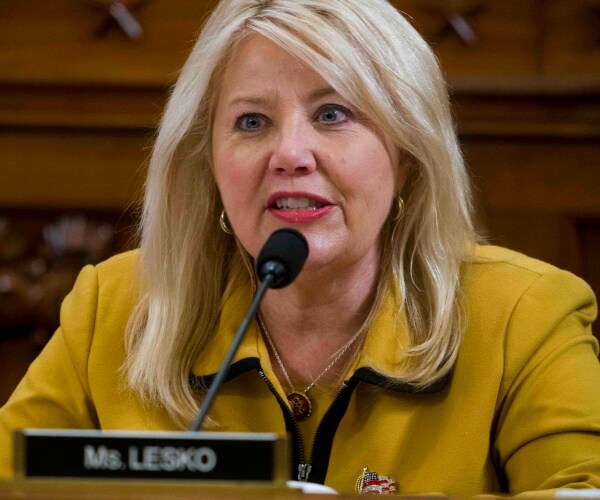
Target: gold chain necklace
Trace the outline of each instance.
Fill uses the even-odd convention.
[[[312,382],[302,392],[296,391],[279,354],[267,329],[261,314],[257,312],[257,317],[259,325],[273,353],[291,391],[285,395],[291,406],[294,416],[297,421],[302,421],[307,419],[312,413],[312,403],[307,394],[324,375],[335,365],[354,343],[359,337],[362,332],[362,328],[345,344],[334,358]]]

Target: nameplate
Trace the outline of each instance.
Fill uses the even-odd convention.
[[[14,432],[15,455],[15,472],[18,477],[36,478],[118,478],[141,479],[200,479],[213,482],[234,481],[269,483],[280,486],[290,479],[290,454],[287,437],[268,433],[171,432],[146,432],[34,429],[27,429]]]

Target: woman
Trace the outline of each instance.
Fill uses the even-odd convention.
[[[117,429],[186,429],[194,418],[207,378],[216,372],[251,299],[256,282],[251,263],[271,231],[290,226],[302,231],[310,246],[309,258],[297,280],[287,288],[269,291],[211,410],[209,428],[224,431],[292,432],[297,479],[326,483],[341,492],[362,491],[382,487],[390,476],[401,493],[439,491],[452,495],[600,486],[600,415],[598,347],[589,327],[596,313],[593,292],[574,276],[505,249],[479,246],[472,224],[468,180],[452,126],[444,83],[432,52],[404,18],[384,0],[224,0],[208,20],[180,76],[163,117],[150,164],[143,215],[141,249],[84,269],[61,311],[61,326],[0,414],[0,473],[10,475],[8,431],[21,427],[64,427]]]

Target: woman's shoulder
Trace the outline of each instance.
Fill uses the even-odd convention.
[[[527,256],[521,253],[497,246],[478,246],[470,263],[466,265],[462,283],[462,290],[470,316],[478,319],[487,325],[534,324],[540,325],[545,324],[549,328],[577,310],[583,323],[589,324],[594,320],[597,310],[594,293],[586,282],[572,273],[542,261]]]
[[[72,289],[63,302],[61,310],[61,324],[66,320],[75,317],[82,317],[95,318],[104,309],[118,310],[124,315],[128,315],[133,305],[138,289],[138,281],[136,277],[139,251],[133,250],[124,253],[118,254],[98,264],[85,266],[80,272]]]
[[[139,250],[133,250],[118,254],[94,266],[97,284],[98,298],[98,305],[100,308],[104,304],[110,307],[121,306],[128,310],[132,307],[138,290],[137,268],[139,259]]]
[[[477,266],[485,266],[484,272],[515,272],[525,274],[540,275],[553,270],[558,269],[551,264],[528,256],[520,252],[503,247],[492,245],[476,245],[473,258],[471,264]]]
[[[139,250],[137,249],[132,250],[117,254],[95,265],[98,275],[106,279],[122,277],[132,277],[135,272],[139,258]]]
[[[467,265],[463,277],[463,283],[468,287],[473,287],[489,293],[496,293],[508,292],[513,293],[524,292],[533,287],[546,284],[556,290],[564,289],[568,294],[578,291],[584,295],[593,297],[593,292],[586,282],[570,272],[543,261],[533,258],[513,250],[493,245],[478,245],[475,249],[474,256]]]

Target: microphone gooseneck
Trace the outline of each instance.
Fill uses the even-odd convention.
[[[191,432],[200,430],[220,386],[227,375],[232,360],[268,288],[281,288],[290,284],[299,274],[308,256],[308,244],[302,233],[290,228],[283,228],[272,233],[263,246],[257,259],[256,266],[257,274],[261,283],[255,294],[251,305],[239,327],[230,348],[212,382],[202,402],[198,415],[190,428]]]

